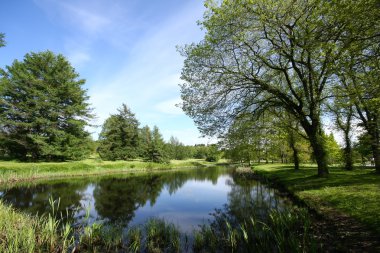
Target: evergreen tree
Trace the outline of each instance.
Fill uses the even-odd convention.
[[[121,108],[118,109],[118,114],[110,116],[105,122],[99,137],[99,143],[98,152],[102,159],[109,160],[113,160],[120,159],[124,160],[136,158],[138,154],[138,129],[139,123],[135,116],[124,103]]]
[[[181,160],[185,159],[188,156],[186,148],[176,137],[172,136],[167,144],[166,151],[168,156],[170,159]]]
[[[139,130],[139,156],[142,158],[149,160],[150,148],[151,150],[152,142],[152,134],[150,129],[147,125],[145,126]]]
[[[161,134],[159,131],[159,128],[156,126],[154,126],[152,133],[152,145],[150,151],[150,160],[154,162],[166,162],[167,160],[167,158],[164,147],[165,147],[165,143]]]
[[[139,146],[139,150],[140,156],[144,159],[148,161],[157,162],[167,162],[168,158],[166,149],[166,145],[160,132],[158,127],[154,126],[153,130],[150,130],[149,126],[144,126],[140,131]]]
[[[50,51],[44,52],[26,54],[23,61],[15,60],[12,65],[1,71],[0,108],[1,131],[0,136],[2,148],[10,156],[24,160],[30,158],[34,160],[42,159],[49,160],[82,159],[89,153],[89,133],[84,130],[92,116],[90,112],[86,91],[82,87],[86,80],[79,79],[79,75],[62,54],[56,55]]]

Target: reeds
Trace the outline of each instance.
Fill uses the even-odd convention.
[[[316,245],[311,232],[310,227],[311,223],[309,215],[305,209],[296,209],[282,212],[276,211],[272,211],[265,222],[253,216],[242,222],[232,224],[225,216],[215,217],[217,219],[209,225],[203,225],[200,230],[195,232],[193,248],[194,252],[317,252]]]
[[[64,221],[65,216],[57,214],[59,200],[54,201],[50,199],[51,213],[40,217],[30,216],[17,212],[11,207],[7,207],[0,200],[0,252],[145,252],[149,253],[164,252],[170,253],[187,252],[301,252],[313,252],[318,251],[310,229],[311,223],[308,213],[305,209],[295,209],[288,211],[272,211],[265,221],[259,219],[253,216],[241,222],[237,222],[225,216],[215,217],[214,221],[201,227],[190,235],[181,233],[177,226],[162,219],[154,218],[149,219],[145,224],[134,226],[126,230],[121,226],[96,223],[89,225],[84,222],[81,226],[74,227],[69,223]]]

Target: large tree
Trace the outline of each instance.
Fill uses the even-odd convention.
[[[182,73],[182,79],[187,82],[181,86],[184,111],[193,118],[203,133],[212,135],[222,132],[230,126],[234,119],[242,113],[257,114],[271,107],[282,107],[297,120],[304,130],[311,144],[318,167],[318,175],[323,176],[328,174],[327,154],[324,141],[321,120],[323,103],[330,95],[328,89],[335,78],[336,64],[352,43],[365,37],[366,30],[356,29],[356,23],[367,17],[362,13],[372,14],[377,4],[375,0],[343,1],[331,1],[311,0],[301,1],[287,0],[279,1],[257,0],[225,0],[220,3],[213,1],[206,1],[207,10],[201,23],[206,32],[205,37],[201,42],[184,47],[181,54],[186,57]],[[348,33],[348,28],[356,33]]]
[[[345,95],[346,104],[343,108],[343,110],[353,106],[353,117],[359,120],[359,123],[369,135],[371,140],[371,148],[377,173],[380,173],[380,83],[379,79],[380,67],[380,2],[375,0],[359,1],[359,10],[364,10],[359,12],[352,8],[352,15],[339,15],[338,19],[348,20],[352,20],[351,25],[346,27],[345,32],[346,37],[353,38],[341,58],[338,65],[337,74],[339,83],[338,100],[343,100],[339,98],[340,96]]]
[[[370,50],[367,48],[355,53],[353,51],[347,58],[349,59],[344,66],[343,70],[340,74],[342,83],[346,93],[349,98],[349,104],[344,108],[342,110],[353,107],[356,118],[360,120],[360,124],[371,138],[371,145],[372,153],[377,173],[380,173],[380,81],[379,77],[380,69],[380,34],[378,40]]]
[[[118,114],[112,115],[105,121],[103,125],[102,130],[99,136],[99,143],[98,152],[102,159],[109,160],[115,160],[120,159],[124,160],[131,159],[137,157],[138,153],[138,148],[139,142],[138,131],[139,123],[135,116],[128,107],[124,104],[122,104],[122,107],[118,109]]]
[[[23,61],[15,60],[12,65],[1,71],[0,106],[0,140],[3,147],[10,156],[22,159],[45,159],[50,160],[81,159],[88,154],[89,133],[84,129],[92,115],[88,102],[88,96],[82,86],[85,82],[62,55],[56,55],[50,51],[26,54]]]

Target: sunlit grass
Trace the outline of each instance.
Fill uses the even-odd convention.
[[[271,180],[281,184],[317,211],[323,213],[331,209],[335,209],[360,221],[380,234],[380,175],[376,174],[374,169],[366,168],[362,168],[351,171],[347,171],[336,167],[330,168],[330,173],[328,177],[322,178],[316,176],[317,170],[316,166],[304,165],[299,171],[295,171],[291,165],[260,165],[254,166],[253,170]]]
[[[63,223],[63,220],[57,220],[54,216],[54,211],[50,214],[44,215],[39,217],[35,216],[30,216],[16,211],[11,207],[4,205],[0,199],[0,252],[66,252],[74,243],[73,231],[71,225],[67,223]],[[53,202],[50,204],[54,205],[57,203]]]
[[[194,167],[211,165],[215,165],[215,163],[210,163],[200,159],[178,160],[174,160],[169,163],[158,163],[146,162],[141,160],[121,161],[103,161],[97,158],[80,161],[58,162],[48,162],[26,163],[15,161],[0,161],[0,183],[8,183],[20,181],[29,181],[37,179],[55,177],[81,176],[82,175],[94,175],[118,173],[136,172],[140,172],[152,170],[169,170],[190,167]]]

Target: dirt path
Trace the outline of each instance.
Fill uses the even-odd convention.
[[[323,214],[317,214],[313,210],[313,220],[314,218],[313,228],[316,238],[324,252],[380,252],[380,236],[366,227],[361,223],[349,216],[339,212],[331,208],[323,208]]]

